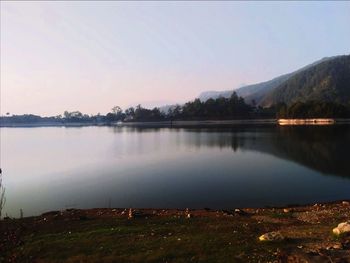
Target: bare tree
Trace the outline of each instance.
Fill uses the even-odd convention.
[[[113,113],[117,115],[121,113],[122,113],[122,109],[118,106],[115,106],[111,109]]]
[[[5,204],[5,189],[2,182],[2,172],[0,167],[0,218],[1,220],[2,210]]]

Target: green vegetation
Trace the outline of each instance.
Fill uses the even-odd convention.
[[[263,106],[275,105],[279,103],[284,103],[288,105],[298,102],[318,101],[319,102],[331,102],[339,104],[348,105],[350,104],[350,55],[345,56],[341,56],[329,59],[299,72],[288,79],[270,92],[265,95],[261,102]]]
[[[343,105],[332,102],[324,102],[311,101],[307,102],[298,102],[294,103],[289,106],[282,104],[278,105],[277,116],[279,118],[346,118],[350,117],[350,108]]]
[[[201,102],[198,98],[192,102],[186,103],[178,113],[174,112],[174,111],[169,113],[177,119],[212,119],[229,118],[233,119],[238,118],[245,118],[250,117],[253,112],[253,107],[246,104],[243,98],[236,96],[238,95],[234,92],[229,99],[221,97],[217,99],[210,99],[205,102]]]
[[[222,119],[234,119],[257,118],[273,118],[275,114],[274,110],[257,107],[246,104],[243,98],[240,97],[234,92],[229,99],[221,97],[217,99],[212,99],[202,102],[199,99],[189,102],[182,106],[178,105],[169,109],[167,113],[161,112],[159,108],[147,109],[139,105],[135,108],[131,107],[127,109],[123,112],[121,108],[117,106],[113,107],[111,112],[106,115],[99,114],[90,116],[77,111],[70,112],[66,111],[61,115],[50,117],[42,117],[30,114],[22,115],[4,116],[0,118],[2,125],[11,124],[36,124],[34,123],[61,124],[77,123],[88,124],[107,124],[112,122],[125,121],[161,121],[184,120]]]
[[[287,257],[292,256],[300,262],[318,262],[319,257],[318,253],[309,254],[310,251],[321,251],[324,258],[331,259],[335,262],[346,262],[350,257],[347,249],[349,237],[344,235],[335,240],[332,234],[332,229],[349,216],[350,208],[348,204],[337,203],[320,206],[312,206],[288,208],[287,214],[282,208],[245,209],[238,213],[233,210],[228,211],[204,210],[191,210],[192,218],[186,218],[184,210],[153,210],[149,209],[139,210],[142,216],[135,218],[128,219],[124,209],[111,209],[71,210],[51,212],[40,216],[20,219],[9,219],[1,221],[0,236],[0,262],[192,262],[287,262]],[[285,240],[270,242],[259,242],[258,236],[272,231],[279,231]],[[337,246],[343,249],[334,250],[325,248]]]

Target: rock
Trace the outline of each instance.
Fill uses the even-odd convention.
[[[237,207],[234,211],[235,214],[240,215],[247,215],[248,213],[240,209],[237,209]]]
[[[190,218],[193,217],[191,213],[190,213],[188,208],[186,208],[185,211],[186,218]]]
[[[139,218],[144,217],[142,218],[146,217],[146,213],[145,215],[142,211],[136,210],[134,210],[130,208],[128,213],[128,217],[129,219],[134,218]]]
[[[343,248],[342,244],[341,243],[337,243],[335,244],[334,244],[330,246],[329,246],[325,249],[330,250],[334,249],[332,250],[338,250]]]
[[[128,214],[128,219],[130,219],[134,217],[133,211],[130,207]]]
[[[340,234],[350,233],[350,222],[343,222],[339,224],[338,225],[337,227],[333,229],[333,233],[336,235],[342,235]]]
[[[284,213],[288,213],[291,212],[291,209],[287,208],[284,208],[283,211]]]
[[[269,232],[264,234],[259,237],[259,241],[280,241],[285,239],[283,235],[280,232],[276,231],[274,232]]]
[[[60,214],[60,211],[50,211],[45,213],[44,213],[40,216],[45,216],[43,217],[48,216],[56,216]]]
[[[347,206],[349,206],[350,204],[348,201],[344,201],[343,200],[342,205]]]
[[[337,244],[335,244],[331,247],[334,249],[342,249],[343,247],[341,243]]]

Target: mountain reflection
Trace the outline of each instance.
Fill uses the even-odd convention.
[[[258,127],[254,126],[242,126],[213,128],[166,128],[172,132],[181,133],[181,140],[177,143],[191,145],[197,148],[206,147],[225,148],[230,147],[235,152],[239,150],[256,151],[265,153],[297,163],[326,174],[348,177],[350,177],[349,154],[350,144],[350,126],[342,125],[336,125],[332,126],[262,126]],[[143,133],[159,131],[164,128],[127,127],[127,132],[137,132]],[[122,132],[123,128],[115,128],[114,132]]]

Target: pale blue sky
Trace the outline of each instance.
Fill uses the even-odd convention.
[[[281,74],[287,73],[323,57],[350,53],[350,2],[169,2],[63,2],[28,2],[7,2],[1,1],[1,113],[9,112],[14,114],[31,113],[46,115],[60,114],[65,110],[80,110],[87,113],[108,112],[112,106],[120,104],[123,108],[140,103],[146,106],[153,106],[190,100],[196,97],[201,91],[235,89],[243,83],[249,84],[267,80]]]

